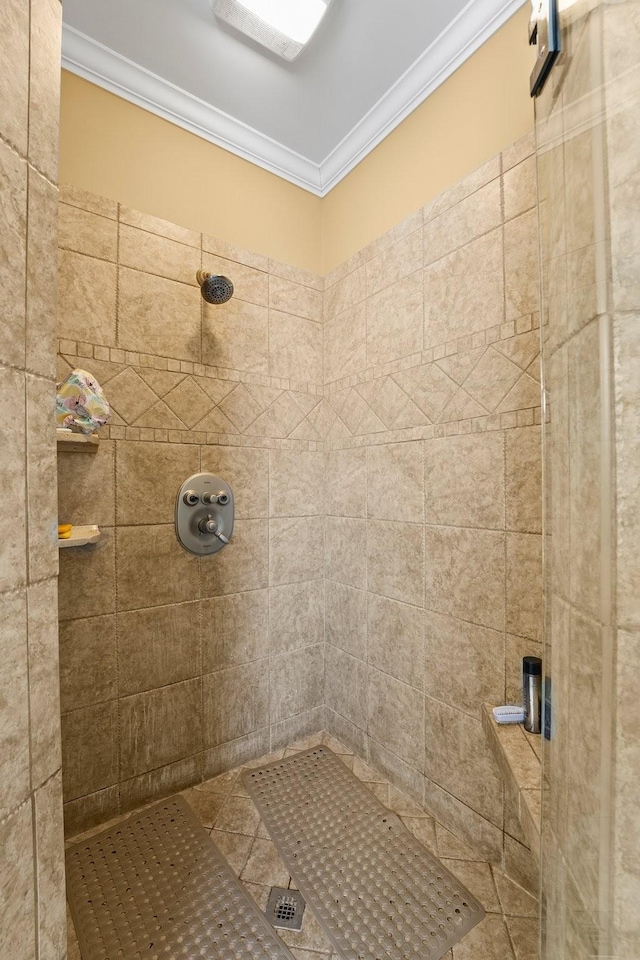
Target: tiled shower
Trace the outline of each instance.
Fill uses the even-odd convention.
[[[539,329],[533,140],[529,136],[323,280],[65,186],[60,207],[59,377],[84,366],[101,381],[115,413],[97,452],[60,455],[59,514],[71,523],[99,522],[105,536],[99,545],[61,555],[60,592],[63,747],[67,825],[72,832],[219,773],[322,729],[331,731],[498,863],[505,859],[520,881],[534,888],[533,864],[480,724],[480,705],[516,697],[520,656],[541,651],[541,549]],[[232,548],[212,558],[190,558],[176,543],[172,519],[176,490],[188,475],[207,469],[231,482],[238,512]],[[194,275],[200,267],[232,277],[237,292],[227,306],[203,305]],[[458,746],[453,758],[447,746],[451,734]]]
[[[637,320],[637,167],[632,149],[638,65],[618,52],[637,27],[636,3],[576,3],[562,15],[570,63],[538,106],[537,132],[509,148],[323,278],[65,185],[57,201],[56,140],[60,6],[57,0],[10,3],[6,50],[0,70],[0,146],[3,272],[0,383],[4,398],[2,478],[12,508],[2,514],[4,550],[0,570],[3,672],[0,836],[8,867],[0,883],[3,917],[0,954],[16,957],[65,957],[61,793],[68,836],[325,730],[528,890],[540,889],[544,960],[637,956],[639,878],[635,846],[637,589]],[[517,700],[521,657],[543,652],[558,703],[557,738],[543,748],[542,847],[533,851],[481,725],[481,704]],[[92,371],[104,388],[114,413],[96,451],[58,455],[59,519],[100,524],[102,541],[59,557],[59,689],[56,634],[55,445],[41,413],[54,408],[55,222],[58,226],[58,378],[77,366]],[[237,521],[231,550],[199,561],[180,551],[173,529],[173,502],[181,481],[203,468],[219,474],[235,488]],[[237,292],[225,307],[204,306],[194,276],[200,267],[230,276]],[[541,412],[538,253],[542,263],[545,406]]]

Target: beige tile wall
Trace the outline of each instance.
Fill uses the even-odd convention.
[[[640,684],[635,666],[640,652],[640,550],[638,532],[640,524],[640,339],[640,221],[636,215],[640,202],[640,165],[638,161],[638,135],[640,115],[639,69],[635,39],[640,27],[639,5],[607,3],[604,9],[603,50],[608,91],[606,132],[612,287],[614,380],[611,400],[615,438],[614,461],[616,520],[614,535],[616,559],[615,609],[616,623],[615,738],[613,748],[615,775],[612,785],[615,825],[612,843],[613,951],[623,960],[630,960],[640,947],[640,816],[636,787],[640,779],[640,750],[638,715]]]
[[[521,656],[541,652],[541,460],[536,179],[533,137],[527,136],[325,278],[325,353],[327,517],[326,522],[326,727],[497,862],[501,861],[524,884],[536,883],[528,848],[481,729],[480,704],[519,701]]]
[[[56,484],[54,409],[58,112],[61,5],[58,0],[6,0],[0,12],[3,48],[0,62],[0,467],[2,502],[0,510],[0,766],[0,956],[23,960],[62,960],[66,955],[57,628],[56,605],[58,562],[54,500]]]
[[[114,413],[96,454],[66,453],[59,456],[59,513],[66,521],[99,523],[105,536],[96,547],[65,551],[61,558],[60,613],[64,791],[67,828],[74,831],[158,795],[189,785],[322,727],[324,695],[323,491],[322,279],[76,190],[63,187],[60,208],[59,377],[74,367],[89,369],[104,387]],[[198,560],[179,548],[173,528],[174,495],[184,478],[205,469],[228,479],[235,492],[236,522],[232,544],[213,558]],[[205,306],[194,278],[199,267],[227,274],[235,284],[235,297],[225,306]]]
[[[480,704],[517,698],[519,659],[540,648],[540,429],[534,161],[529,137],[390,232],[324,281],[77,191],[63,188],[61,208],[60,374],[84,365],[102,382],[115,413],[97,455],[68,454],[61,458],[60,507],[65,520],[101,523],[106,535],[99,547],[64,554],[61,581],[62,684],[66,806],[69,828],[76,829],[163,791],[192,783],[325,724],[403,787],[529,883],[527,850],[481,732]],[[211,561],[195,561],[178,548],[171,524],[175,490],[189,472],[216,470],[236,488],[237,522],[232,546]],[[227,307],[204,307],[193,279],[199,265],[229,274],[237,293]]]

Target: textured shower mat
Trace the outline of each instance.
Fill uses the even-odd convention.
[[[343,960],[438,960],[485,916],[484,908],[470,893],[353,774],[327,747],[318,747],[244,774],[244,781],[289,872]]]
[[[83,960],[166,960],[214,958],[218,960],[294,960],[291,954],[231,870],[183,798],[173,796],[68,849],[66,856],[67,894]]]

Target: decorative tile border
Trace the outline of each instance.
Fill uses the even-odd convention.
[[[324,445],[327,451],[365,447],[393,443],[433,439],[466,434],[510,429],[541,424],[541,407],[534,407],[501,414],[494,414],[471,419],[435,424],[423,427],[401,429],[347,438],[340,440],[328,440]]]
[[[231,369],[208,366],[201,363],[127,351],[117,348],[60,338],[58,342],[58,354],[81,359],[93,359],[130,366],[140,366],[163,371],[182,373],[203,377],[251,384],[319,396],[323,396],[325,391],[322,385],[314,384]]]
[[[294,450],[306,452],[322,452],[326,446],[322,442],[282,438],[268,438],[253,436],[243,436],[231,434],[217,434],[203,431],[173,430],[112,425],[100,429],[99,434],[102,439],[169,443],[243,447],[258,449]]]
[[[108,439],[313,451],[359,447],[515,428],[541,423],[540,404],[525,403],[513,410],[485,413],[465,392],[465,382],[451,381],[452,394],[463,397],[463,405],[439,411],[436,419],[412,398],[412,388],[397,375],[423,366],[427,377],[432,365],[441,378],[445,376],[439,363],[471,350],[482,350],[538,329],[538,316],[534,314],[433,349],[409,356],[334,383],[323,390],[316,385],[216,368],[200,364],[63,339],[58,343],[67,363],[87,359],[117,365],[119,369],[113,380],[129,368],[164,371],[183,376],[183,382],[192,376],[194,390],[199,378],[233,384],[212,407],[211,413],[219,409],[230,431],[180,427],[127,424],[115,413],[118,420],[101,430],[101,435]],[[261,414],[243,429],[228,421],[224,413],[226,401],[240,384],[251,384],[259,396],[265,390]],[[379,388],[386,393],[386,403],[405,405],[406,410],[394,419],[387,418],[385,405],[376,412],[378,401],[365,386],[386,378],[388,382]],[[531,384],[527,372],[528,358],[518,375]],[[158,402],[165,407],[173,391],[158,396]],[[242,388],[239,403],[253,403]],[[362,411],[359,416],[348,410],[354,404]],[[476,407],[464,415],[466,401]],[[279,401],[287,408],[280,413],[275,410]],[[295,410],[295,416],[289,424],[290,407]],[[275,399],[265,391],[278,391]],[[306,395],[304,410],[298,407]]]
[[[483,331],[442,344],[424,351],[391,361],[379,366],[367,368],[359,373],[328,383],[324,389],[324,395],[328,396],[342,389],[355,386],[361,383],[396,373],[474,349],[512,338],[540,328],[540,317],[537,312],[494,326]]]

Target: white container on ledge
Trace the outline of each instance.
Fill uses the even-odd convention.
[[[74,525],[70,536],[64,539],[58,538],[58,545],[60,549],[65,548],[82,546],[98,542],[101,538],[102,534],[97,525]]]

